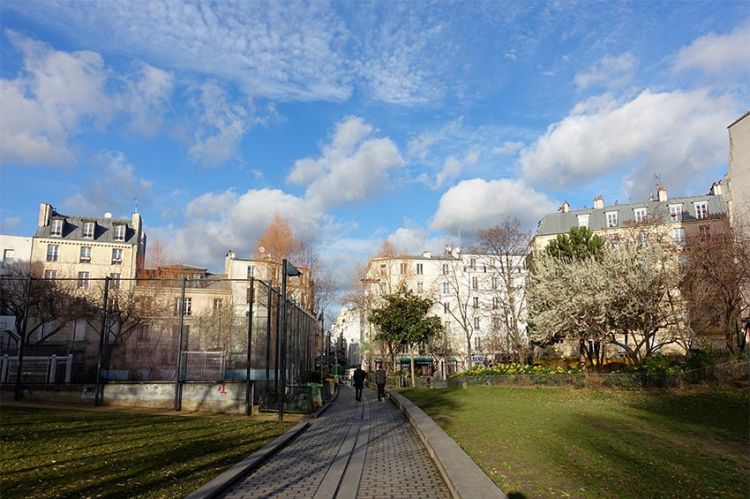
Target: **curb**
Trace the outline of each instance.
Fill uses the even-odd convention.
[[[310,425],[310,421],[302,421],[270,443],[245,458],[201,487],[186,496],[186,499],[209,499],[215,497],[226,489],[239,479],[258,468],[266,461],[288,444],[301,433]]]
[[[495,485],[492,481],[453,439],[449,436],[423,411],[415,404],[402,395],[388,391],[389,398],[406,417],[417,433],[445,480],[452,495],[456,499],[487,499],[492,498],[507,499],[507,495]]]

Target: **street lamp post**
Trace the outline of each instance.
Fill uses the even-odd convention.
[[[282,275],[281,292],[279,312],[280,316],[280,327],[278,333],[278,347],[281,354],[280,369],[280,382],[278,395],[278,421],[283,421],[283,408],[286,383],[286,353],[287,305],[287,277],[300,276],[301,272],[293,265],[286,260],[288,259],[282,259]]]

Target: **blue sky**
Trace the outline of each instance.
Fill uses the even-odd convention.
[[[728,124],[750,108],[750,2],[311,2],[24,2],[7,0],[0,5],[0,96],[1,232],[28,236],[34,231],[39,202],[50,202],[62,213],[129,215],[137,201],[151,241],[160,240],[172,259],[219,270],[226,250],[249,255],[275,211],[287,218],[297,232],[314,239],[340,287],[347,286],[355,261],[367,259],[386,237],[403,251],[437,250],[460,231],[464,238],[511,215],[530,227],[565,200],[581,208],[601,193],[607,202],[643,199],[652,191],[658,174],[672,195],[703,192],[726,172]]]

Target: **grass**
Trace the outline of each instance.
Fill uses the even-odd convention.
[[[292,424],[254,421],[240,416],[217,415],[201,416],[150,415],[141,413],[77,411],[3,407],[0,416],[0,494],[4,499],[15,497],[150,497],[163,498],[182,497],[210,480],[233,464],[271,441],[289,428]]]
[[[416,403],[462,446],[496,484],[512,497],[732,497],[745,498],[750,495],[750,391],[738,389],[648,393],[623,391],[598,391],[543,387],[527,388],[491,386],[472,386],[465,389],[440,390],[410,389],[401,392]]]

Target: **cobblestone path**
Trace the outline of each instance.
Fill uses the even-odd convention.
[[[222,497],[238,499],[282,497],[287,498],[339,499],[358,498],[369,499],[392,498],[449,498],[450,494],[439,472],[411,426],[400,412],[389,402],[379,403],[374,391],[364,390],[363,403],[356,403],[352,388],[342,387],[339,396],[332,406],[300,436],[255,472],[234,485]]]

